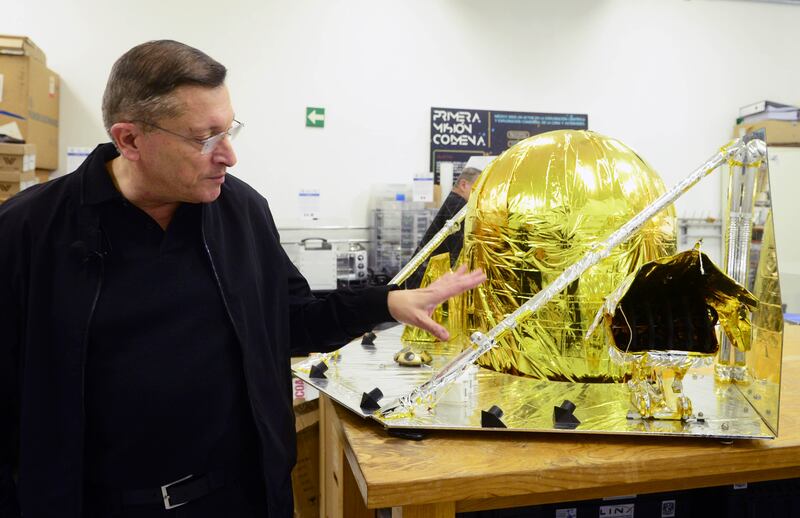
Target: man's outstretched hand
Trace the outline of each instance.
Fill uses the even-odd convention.
[[[431,315],[437,306],[452,297],[477,286],[486,280],[483,270],[477,269],[467,273],[467,266],[461,265],[457,271],[446,274],[425,288],[410,290],[396,290],[388,293],[388,308],[393,318],[397,321],[417,327],[429,332],[441,341],[449,340],[449,331],[431,319]]]

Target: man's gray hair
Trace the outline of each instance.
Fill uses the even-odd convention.
[[[183,106],[171,95],[177,87],[189,85],[215,88],[224,84],[227,71],[225,67],[198,49],[173,40],[158,40],[144,43],[132,48],[117,60],[112,68],[104,94],[102,104],[103,122],[108,133],[114,123],[134,121],[154,122],[161,119],[179,116],[182,112]]]
[[[465,167],[460,174],[456,180],[456,183],[463,179],[464,180],[470,183],[474,183],[482,171],[479,169],[472,167]]]

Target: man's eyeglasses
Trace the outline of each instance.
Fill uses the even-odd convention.
[[[211,153],[216,147],[226,136],[231,140],[235,139],[244,124],[234,119],[231,127],[227,130],[204,139],[200,139],[186,136],[164,128],[150,122],[138,120],[131,122],[136,122],[150,126],[167,133],[202,146],[200,152],[203,155]]]

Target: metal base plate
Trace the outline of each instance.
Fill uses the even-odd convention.
[[[359,415],[379,421],[388,428],[444,430],[503,431],[710,437],[727,439],[744,438],[775,438],[774,434],[744,396],[737,385],[715,382],[711,369],[688,373],[684,380],[684,391],[693,404],[695,418],[684,421],[674,420],[639,419],[629,401],[627,385],[544,381],[504,374],[473,365],[457,382],[450,385],[433,408],[418,408],[411,414],[386,418],[360,410],[361,395],[377,387],[384,393],[383,404],[405,395],[426,381],[454,355],[461,351],[465,338],[456,338],[446,343],[412,344],[412,348],[427,351],[434,357],[431,366],[407,367],[398,365],[393,359],[394,354],[408,343],[401,343],[402,325],[378,332],[374,346],[362,346],[359,338],[341,349],[337,358],[330,361],[325,379],[311,379],[308,373],[311,365],[319,361],[312,358],[293,366],[294,374]],[[555,429],[553,421],[553,408],[565,400],[571,400],[576,406],[574,414],[582,423],[574,430]],[[505,429],[481,428],[481,411],[494,406],[500,407]]]

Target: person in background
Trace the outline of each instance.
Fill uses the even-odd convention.
[[[227,171],[237,163],[231,141],[244,127],[235,117],[225,80],[227,68],[201,51],[173,40],[147,42],[130,49],[113,65],[103,98],[103,121],[112,142],[99,145],[73,174],[27,189],[0,206],[0,464],[0,517],[229,517],[290,518],[293,513],[291,478],[296,452],[289,355],[329,350],[385,321],[395,320],[418,326],[445,340],[449,332],[429,318],[436,305],[486,279],[482,272],[457,271],[424,290],[396,290],[394,286],[335,292],[323,299],[313,297],[306,281],[284,253],[266,198]]]
[[[415,255],[429,242],[438,231],[442,229],[446,222],[457,214],[469,199],[472,188],[482,170],[472,167],[465,167],[457,179],[452,189],[448,195],[423,236],[414,254]],[[454,265],[462,249],[464,238],[464,228],[463,223],[458,231],[447,237],[432,253],[430,257],[446,252],[450,253],[450,266]],[[420,286],[428,261],[427,260],[405,281],[404,286],[408,289],[414,289]]]

